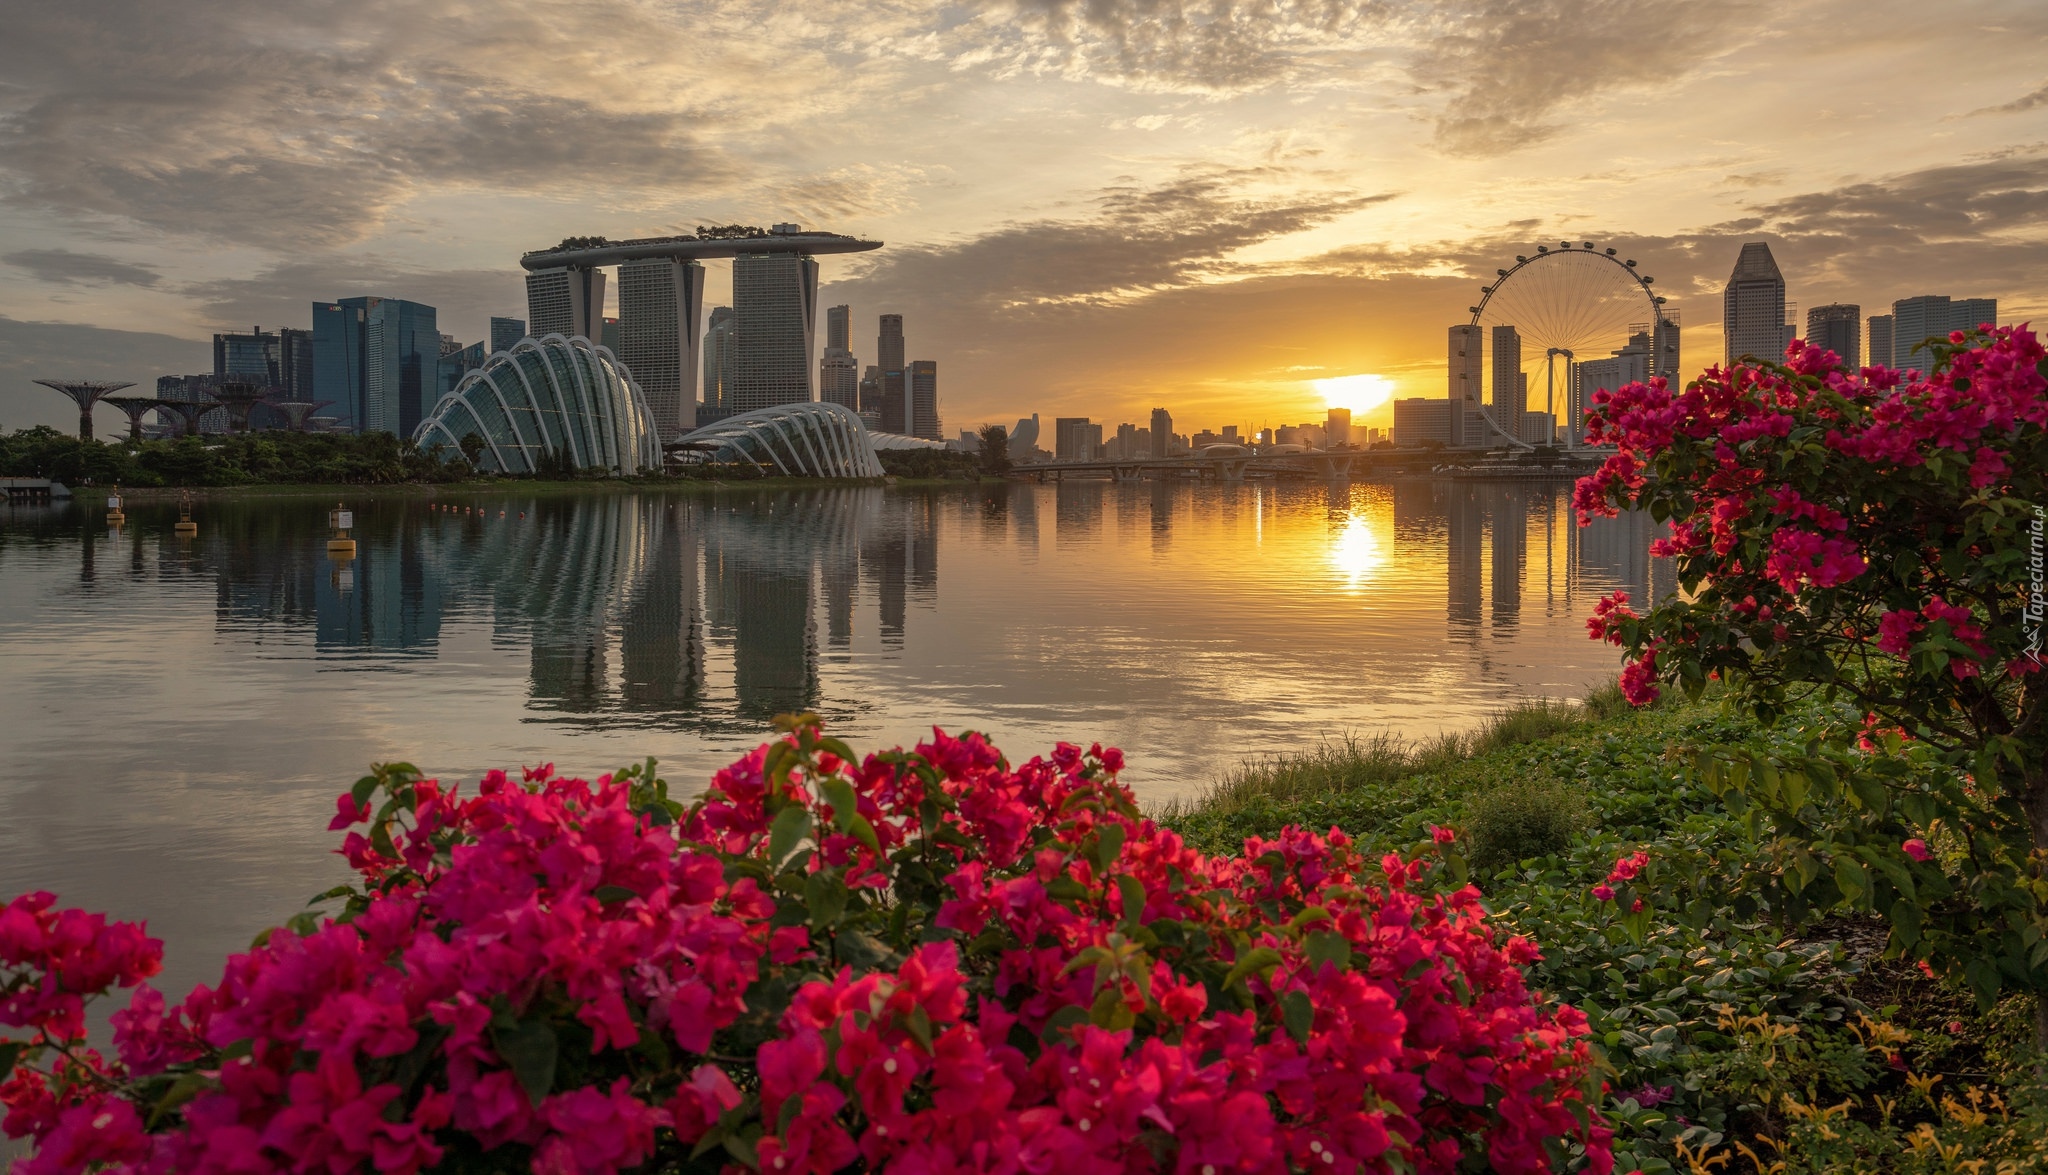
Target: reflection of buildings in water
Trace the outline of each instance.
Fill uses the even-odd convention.
[[[1028,562],[1036,559],[1040,546],[1039,520],[1038,515],[1041,487],[1012,484],[1007,491],[1012,530],[1020,557]]]
[[[1099,481],[1062,481],[1054,483],[1056,511],[1055,540],[1056,549],[1065,550],[1094,542],[1100,534],[1104,508],[1104,495],[1110,484]]]
[[[1427,549],[1445,532],[1447,492],[1451,483],[1403,479],[1390,485],[1395,544],[1402,549]]]
[[[1650,599],[1650,559],[1648,552],[1652,523],[1646,512],[1632,511],[1613,518],[1594,517],[1586,527],[1578,528],[1574,567],[1584,585],[1599,595],[1618,588],[1627,592],[1630,599],[1639,605]]]
[[[1487,484],[1482,487],[1488,515],[1491,547],[1491,627],[1497,633],[1510,636],[1518,626],[1527,560],[1527,530],[1529,518],[1529,494],[1524,486],[1510,484]]]
[[[1447,548],[1447,624],[1451,637],[1476,641],[1482,622],[1482,588],[1485,515],[1476,483],[1455,481],[1445,486],[1448,537]]]
[[[619,623],[620,705],[625,711],[686,712],[697,707],[704,690],[704,618],[700,580],[698,503],[685,501],[636,501],[639,522],[647,531],[647,579],[624,609]]]
[[[1171,545],[1172,520],[1175,485],[1164,478],[1156,478],[1150,482],[1150,501],[1149,520],[1152,550],[1156,553],[1165,552]]]

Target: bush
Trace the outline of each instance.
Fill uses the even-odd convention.
[[[36,1031],[0,1059],[30,1061],[4,1088],[8,1131],[36,1139],[27,1175],[122,1162],[145,1172],[270,1168],[403,1171],[846,1170],[1033,1172],[1371,1170],[1540,1172],[1568,1163],[1608,1172],[1608,1133],[1587,1107],[1596,1082],[1583,1016],[1536,1002],[1523,982],[1534,944],[1493,930],[1455,855],[1364,856],[1345,837],[1292,830],[1213,859],[1137,815],[1115,752],[1067,746],[1013,770],[977,735],[857,759],[807,718],[715,777],[707,795],[685,808],[646,765],[585,782],[534,769],[522,784],[492,772],[469,798],[400,764],[381,766],[337,802],[344,853],[362,880],[326,896],[342,908],[272,931],[173,1011],[144,984],[115,1018],[116,1062],[83,1050],[80,1000],[153,973],[160,950],[139,932],[28,895],[0,912],[0,1022]]]
[[[1524,860],[1566,852],[1591,824],[1591,813],[1579,794],[1554,780],[1509,780],[1479,793],[1471,800],[1464,830],[1470,842],[1470,858],[1474,872],[1484,878]]]

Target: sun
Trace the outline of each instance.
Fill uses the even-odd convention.
[[[1394,389],[1392,381],[1383,376],[1375,374],[1355,374],[1310,381],[1331,408],[1349,408],[1356,415],[1364,415],[1386,404],[1391,399]]]

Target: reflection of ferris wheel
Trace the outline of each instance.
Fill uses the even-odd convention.
[[[1548,412],[1551,425],[1564,424],[1570,444],[1582,433],[1583,402],[1577,394],[1583,364],[1604,361],[1639,378],[1675,372],[1677,358],[1676,312],[1664,309],[1665,299],[1650,290],[1654,278],[1637,273],[1635,261],[1619,258],[1614,249],[1599,250],[1591,243],[1560,242],[1559,247],[1540,246],[1534,255],[1518,256],[1512,268],[1498,269],[1496,281],[1485,286],[1468,324],[1454,329],[1451,364],[1454,383],[1463,385],[1453,403],[1481,415],[1486,436],[1466,438],[1466,443],[1507,444],[1526,449],[1551,440],[1538,429],[1528,436],[1520,412]],[[1608,374],[1604,369],[1586,369],[1595,379]]]

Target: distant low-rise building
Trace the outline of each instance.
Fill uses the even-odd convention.
[[[1397,445],[1419,445],[1433,442],[1448,445],[1452,443],[1451,420],[1452,399],[1413,397],[1393,401],[1394,418],[1392,436]]]

